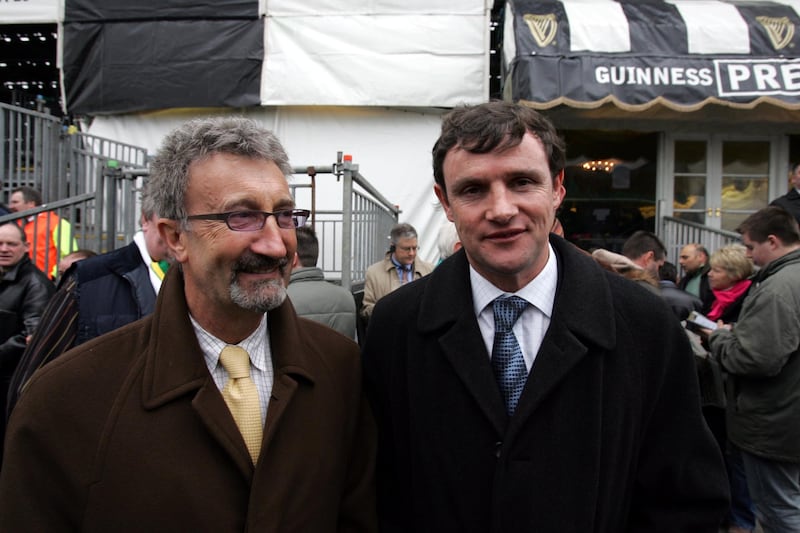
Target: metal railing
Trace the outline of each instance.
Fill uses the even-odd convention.
[[[138,226],[139,194],[142,182],[138,173],[124,173],[115,169],[112,162],[111,168],[107,165],[100,167],[94,180],[96,187],[94,191],[70,196],[64,199],[46,203],[29,210],[0,216],[0,223],[13,221],[26,228],[26,233],[31,235],[29,244],[35,258],[38,254],[45,256],[37,264],[48,275],[55,275],[55,268],[59,259],[78,249],[86,249],[99,253],[112,250],[130,243]],[[55,260],[46,251],[50,246],[51,241],[55,250]],[[46,236],[46,242],[41,242],[41,235]],[[53,219],[50,212],[58,217]]]
[[[3,114],[0,118],[0,165],[0,184],[6,198],[15,187],[26,185],[40,188],[48,176],[59,175],[59,159],[61,145],[62,125],[59,119],[50,115],[0,103],[0,110]]]
[[[347,290],[357,291],[364,282],[367,267],[383,258],[387,248],[387,238],[392,226],[397,223],[400,210],[379,193],[358,171],[358,166],[338,152],[337,162],[328,166],[294,167],[295,180],[290,186],[294,195],[297,188],[310,188],[312,215],[310,223],[316,232],[320,246],[320,254],[317,266],[321,268],[328,279],[337,279]],[[342,211],[316,210],[316,179],[319,174],[328,174],[335,177],[342,185]],[[296,183],[304,174],[308,177],[308,183]]]
[[[694,243],[700,243],[707,249],[709,254],[726,245],[741,242],[741,236],[735,232],[710,228],[701,224],[672,217],[663,217],[661,221],[661,238],[667,250],[667,260],[677,265],[681,247],[687,244]]]
[[[7,202],[13,190],[21,186],[29,186],[41,190],[43,202],[46,203],[97,191],[99,187],[98,177],[100,169],[109,161],[118,161],[120,165],[132,167],[145,167],[147,163],[147,152],[143,148],[79,132],[75,127],[63,123],[61,119],[48,114],[0,103],[0,197],[0,201]]]
[[[41,251],[39,265],[47,273],[53,274],[57,260],[77,248],[101,252],[112,250],[121,242],[127,244],[138,224],[137,194],[142,181],[131,177],[132,169],[125,175],[118,171],[121,166],[140,170],[147,167],[146,149],[79,132],[53,115],[0,103],[0,201],[7,202],[15,188],[26,186],[41,191],[43,204],[32,209],[0,217],[0,222],[15,221],[26,226],[33,242],[29,243],[34,252]],[[50,240],[57,251],[55,258],[44,250],[50,247]],[[45,243],[40,236],[49,236]]]
[[[0,103],[0,164],[0,201],[7,201],[15,188],[23,185],[40,189],[44,204],[34,209],[0,217],[0,221],[31,219],[36,234],[40,224],[50,224],[51,218],[39,216],[50,211],[69,223],[67,231],[80,247],[101,253],[128,244],[138,228],[140,205],[139,194],[149,174],[146,149],[79,132],[51,115]],[[319,166],[294,167],[295,179],[291,185],[293,195],[298,188],[311,188],[312,224],[320,242],[319,265],[329,279],[340,281],[345,288],[353,290],[363,283],[367,267],[382,258],[387,248],[387,236],[398,219],[399,209],[386,199],[359,173],[357,164],[339,151],[335,164]],[[317,210],[316,205],[316,176],[328,174],[342,184],[342,210]],[[74,246],[60,234],[54,235],[59,257],[67,254]],[[309,183],[300,183],[304,175]],[[45,269],[52,269],[55,265],[47,264]],[[45,245],[37,242],[31,246]]]

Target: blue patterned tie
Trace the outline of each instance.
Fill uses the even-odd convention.
[[[522,352],[518,342],[512,330],[514,324],[528,304],[525,300],[516,296],[496,298],[493,303],[495,330],[492,354],[492,365],[497,382],[506,405],[509,416],[513,415],[527,378],[527,372]]]

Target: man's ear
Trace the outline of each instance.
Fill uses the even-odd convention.
[[[646,269],[648,264],[654,259],[654,251],[650,250],[641,255],[637,258],[631,260],[636,264],[643,269]]]
[[[782,246],[782,241],[775,235],[771,234],[767,236],[767,241],[772,249],[772,250],[776,250]]]
[[[295,269],[299,267],[300,266],[299,261],[298,255],[295,251],[292,263],[292,269]]]
[[[566,192],[563,182],[564,182],[564,170],[562,169],[553,181],[553,197],[554,211],[557,211],[564,199]]]
[[[184,236],[185,232],[181,231],[180,224],[178,221],[165,218],[157,218],[156,225],[160,236],[171,252],[170,254],[176,261],[181,263],[185,262],[187,255]]]

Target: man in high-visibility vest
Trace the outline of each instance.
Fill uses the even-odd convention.
[[[57,214],[48,211],[29,216],[23,226],[29,245],[29,255],[38,268],[53,278],[56,276],[58,261],[73,251],[78,249],[77,243],[73,236],[72,227],[68,221],[60,218]],[[20,186],[13,190],[9,202],[9,209],[13,212],[19,212],[37,207],[42,204],[42,195],[37,189],[26,186]]]

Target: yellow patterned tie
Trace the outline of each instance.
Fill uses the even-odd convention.
[[[256,387],[250,376],[250,360],[247,351],[240,347],[231,345],[227,345],[220,354],[220,362],[229,374],[229,378],[222,391],[222,395],[244,439],[254,464],[257,464],[262,438],[261,407]]]

